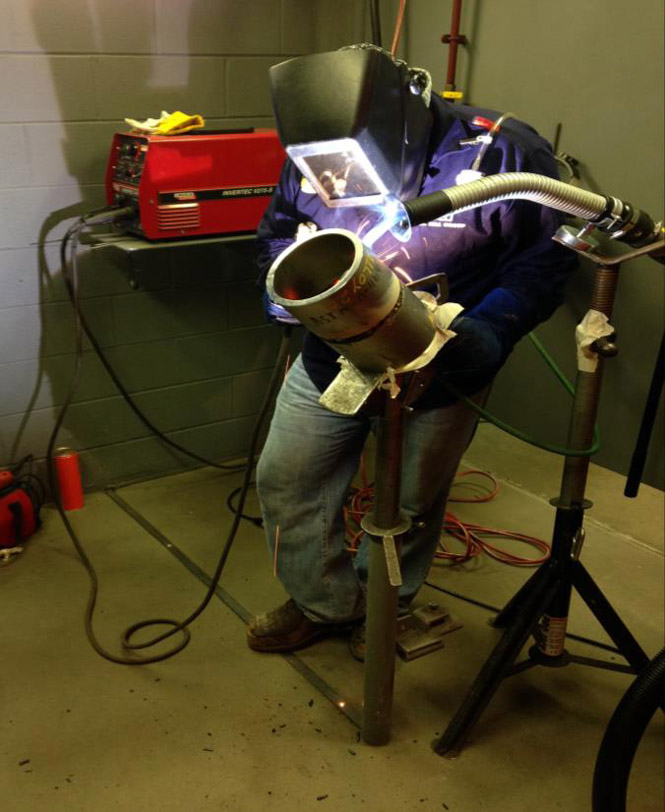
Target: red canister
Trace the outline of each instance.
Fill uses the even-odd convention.
[[[67,510],[76,510],[84,507],[84,497],[77,452],[69,448],[57,448],[54,453],[54,460],[58,482],[62,509]]]

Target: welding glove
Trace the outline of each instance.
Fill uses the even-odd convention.
[[[205,121],[199,114],[189,115],[179,111],[172,113],[162,110],[160,118],[149,118],[142,122],[129,118],[125,118],[125,122],[129,124],[133,129],[150,134],[165,135],[179,135],[194,129],[205,127]]]
[[[455,337],[443,347],[435,360],[437,375],[444,382],[448,381],[464,395],[472,395],[489,384],[507,357],[505,343],[494,325],[483,319],[461,314],[454,319],[449,328],[456,333]]]
[[[467,396],[475,395],[490,383],[504,362],[510,351],[494,326],[485,320],[464,314],[460,314],[454,318],[449,327],[456,335],[444,345],[432,362],[435,376],[427,391],[415,404],[416,408],[431,408],[452,403],[457,399],[457,393]]]

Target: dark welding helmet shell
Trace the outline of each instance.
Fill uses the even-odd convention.
[[[273,104],[279,136],[284,147],[350,138],[356,140],[370,160],[388,192],[403,200],[417,196],[422,180],[432,120],[431,113],[405,63],[397,64],[389,54],[376,49],[350,48],[294,58],[273,66],[269,71]]]

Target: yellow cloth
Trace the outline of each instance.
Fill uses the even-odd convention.
[[[153,134],[168,135],[178,135],[194,129],[205,127],[205,121],[202,116],[197,114],[189,115],[179,111],[172,113],[162,111],[160,119],[149,118],[142,122],[129,118],[125,118],[125,122],[129,124],[133,129]]]

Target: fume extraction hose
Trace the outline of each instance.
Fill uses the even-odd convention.
[[[623,201],[583,189],[546,176],[530,173],[504,173],[485,177],[408,201],[403,204],[409,222],[398,223],[398,230],[404,230],[433,220],[452,212],[466,211],[488,203],[516,199],[528,200],[589,221],[614,238],[638,247],[654,240],[658,232],[658,228],[646,213]]]

